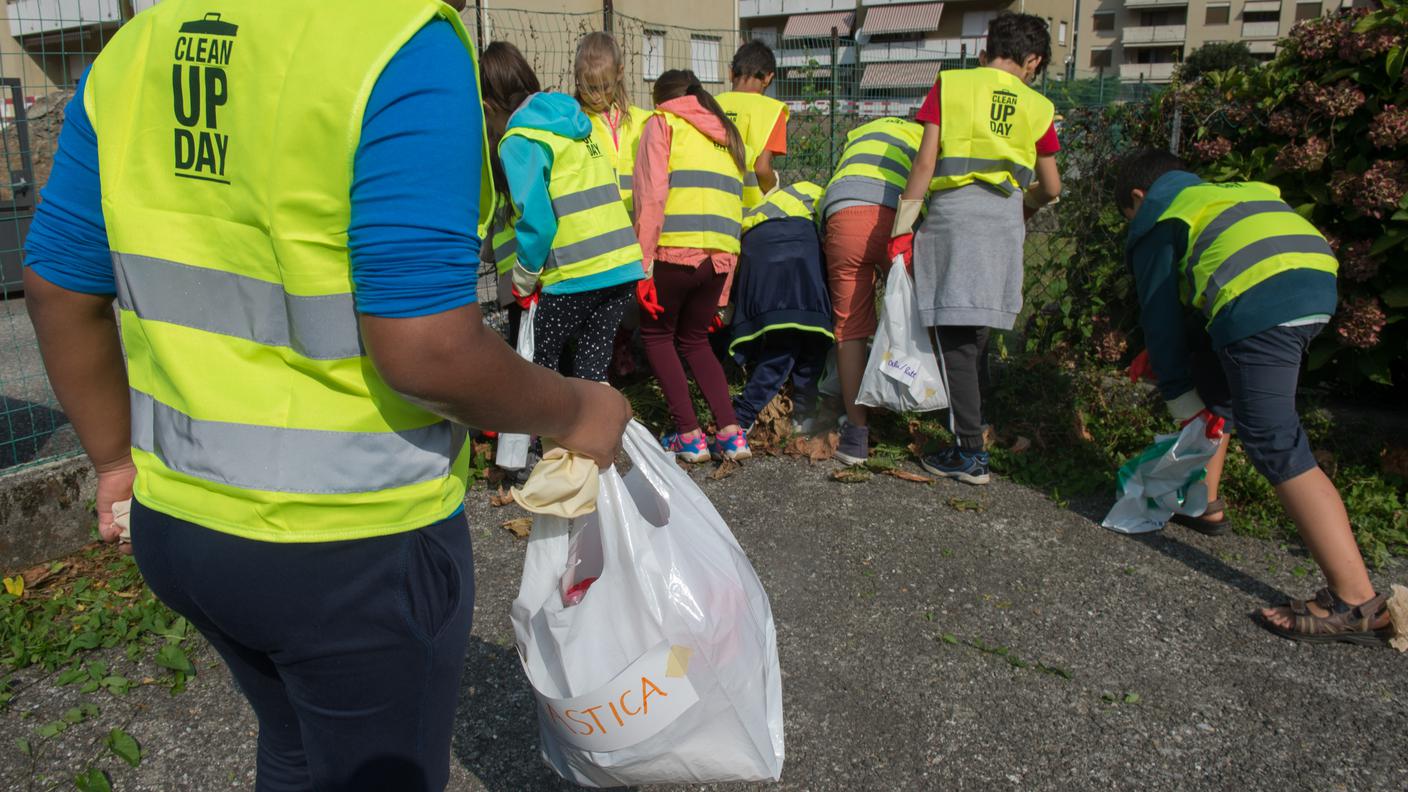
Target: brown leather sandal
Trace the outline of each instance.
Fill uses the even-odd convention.
[[[1325,643],[1342,642],[1374,646],[1387,646],[1396,633],[1391,619],[1387,619],[1389,594],[1382,593],[1360,605],[1352,606],[1342,600],[1327,587],[1318,591],[1312,600],[1297,600],[1287,603],[1293,615],[1293,625],[1289,630],[1261,617],[1257,617],[1264,627],[1280,637],[1308,643]],[[1316,615],[1308,608],[1311,602],[1327,612],[1327,616]],[[1384,625],[1376,629],[1373,625],[1382,620]]]
[[[1231,529],[1231,523],[1225,512],[1225,503],[1219,498],[1208,503],[1203,515],[1223,513],[1223,519],[1219,521],[1208,520],[1201,516],[1197,517],[1179,514],[1174,514],[1169,521],[1178,524],[1208,536],[1219,536],[1228,533]]]

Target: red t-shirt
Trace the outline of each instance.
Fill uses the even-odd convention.
[[[916,117],[917,122],[940,125],[940,79],[936,79],[935,83],[927,95]],[[1054,123],[1036,144],[1036,153],[1040,156],[1054,155],[1060,150],[1060,146]]]

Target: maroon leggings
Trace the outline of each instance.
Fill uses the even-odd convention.
[[[737,423],[723,369],[708,341],[708,329],[718,308],[718,302],[727,278],[726,274],[715,272],[711,263],[705,262],[696,267],[657,261],[653,273],[659,302],[665,310],[659,319],[652,319],[642,311],[640,329],[647,358],[659,381],[678,432],[688,434],[701,426],[694,409],[684,369],[686,363],[705,398],[719,428]]]

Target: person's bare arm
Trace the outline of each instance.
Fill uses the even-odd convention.
[[[905,200],[923,200],[927,193],[930,182],[933,178],[939,151],[940,127],[931,123],[925,123],[923,136],[917,153],[913,161],[906,185],[901,197]]]
[[[755,161],[754,172],[757,177],[760,190],[765,194],[777,186],[778,179],[772,163],[773,155],[772,151],[764,150],[759,155]]]
[[[135,471],[131,457],[130,406],[127,376],[113,306],[113,297],[75,292],[55,285],[26,267],[23,274],[26,307],[34,326],[48,377],[57,398],[98,474],[97,507],[100,533],[106,541],[117,541],[119,530],[113,525],[112,503],[130,498]]]
[[[498,431],[542,435],[575,452],[591,457],[604,467],[612,464],[631,413],[628,402],[618,391],[604,384],[567,378],[523,359],[483,323],[478,305],[470,305],[438,314],[408,318],[360,317],[362,334],[373,363],[388,385],[399,393],[439,415],[465,425]]]
[[[1058,199],[1062,189],[1061,179],[1054,155],[1042,155],[1037,158],[1035,170],[1037,179],[1024,193],[1024,219],[1030,219],[1042,208],[1054,202]]]

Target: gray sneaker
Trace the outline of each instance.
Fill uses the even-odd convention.
[[[849,466],[864,464],[868,459],[868,426],[856,426],[842,420],[839,443],[834,455],[835,459]]]

